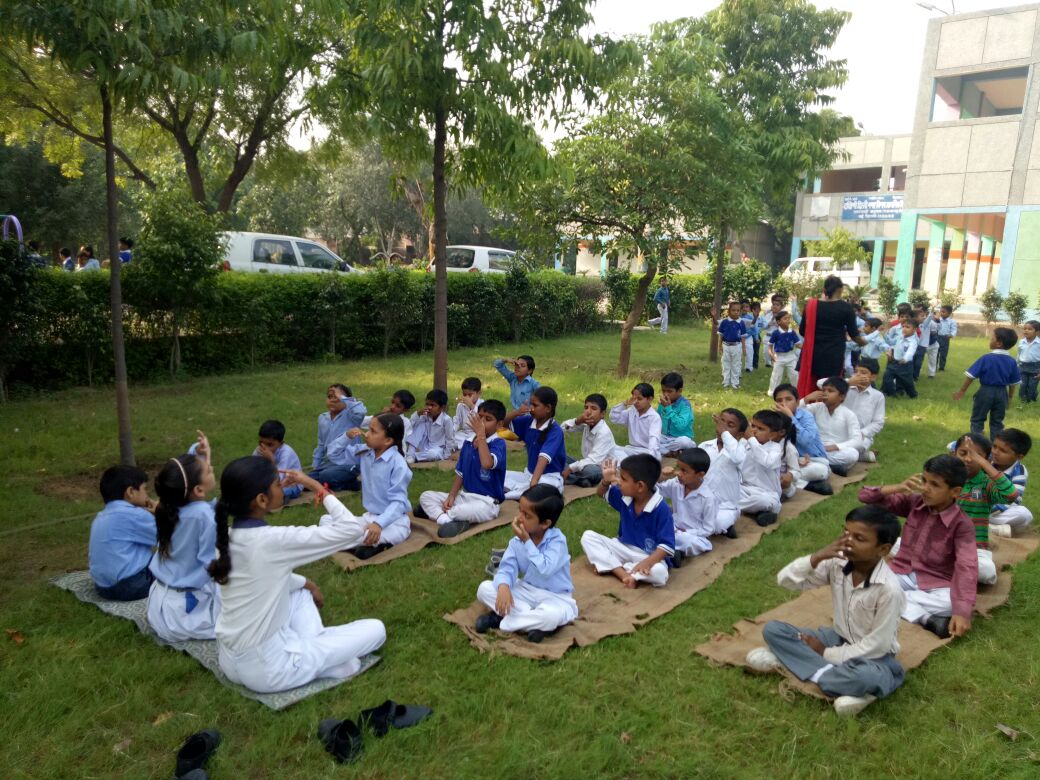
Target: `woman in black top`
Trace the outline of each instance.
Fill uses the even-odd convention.
[[[799,394],[803,396],[817,389],[816,385],[817,379],[840,375],[844,367],[846,336],[861,345],[866,341],[860,334],[856,321],[855,311],[852,305],[842,299],[844,284],[839,277],[831,275],[825,279],[824,292],[820,299],[808,301],[800,327],[800,331],[805,340],[803,347],[799,378]]]

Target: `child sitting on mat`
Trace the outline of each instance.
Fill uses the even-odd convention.
[[[153,579],[149,566],[156,540],[155,503],[147,494],[148,475],[139,468],[119,465],[111,467],[104,472],[100,481],[100,492],[105,505],[92,522],[89,537],[89,572],[99,595],[106,599],[121,601],[131,601],[146,598]]]
[[[1032,442],[1031,437],[1022,430],[1014,428],[1005,428],[993,437],[991,455],[992,464],[1009,478],[1018,492],[1017,498],[1010,503],[994,505],[990,520],[990,533],[995,536],[1010,537],[1014,528],[1023,528],[1033,522],[1033,516],[1030,510],[1024,505],[1023,500],[1028,478],[1028,471],[1022,461],[1030,451]]]
[[[603,479],[596,491],[621,515],[617,537],[608,537],[588,529],[581,537],[582,547],[589,561],[600,574],[611,573],[628,588],[634,588],[643,580],[657,587],[666,585],[675,549],[674,523],[671,510],[656,487],[661,471],[660,461],[646,453],[626,457],[618,467],[613,460],[603,463]]]
[[[477,591],[477,598],[492,611],[477,618],[475,627],[478,634],[493,629],[509,632],[526,632],[528,641],[538,643],[561,626],[574,621],[578,615],[578,607],[572,596],[573,586],[570,569],[570,558],[566,537],[556,526],[564,507],[563,497],[550,485],[535,485],[524,492],[519,501],[519,513],[512,523],[514,537],[510,540],[493,579],[481,583]]]
[[[407,439],[401,438],[407,463],[436,461],[448,458],[456,447],[454,424],[452,419],[446,412],[448,397],[446,391],[435,389],[427,393],[423,409],[411,416],[412,430]]]
[[[554,421],[558,399],[557,394],[553,388],[544,386],[536,389],[532,394],[528,405],[530,413],[521,413],[517,409],[506,414],[506,421],[511,423],[511,430],[524,442],[527,453],[527,466],[523,472],[507,471],[505,480],[506,498],[515,501],[529,487],[539,484],[549,484],[562,494],[564,489],[562,472],[566,465],[566,451],[563,429]]]
[[[456,408],[455,414],[453,418],[453,425],[455,433],[455,447],[460,450],[466,441],[473,441],[474,431],[469,424],[470,415],[477,410],[484,400],[481,398],[482,384],[478,377],[466,377],[461,384],[461,396]]]
[[[630,444],[616,448],[616,458],[621,459],[631,455],[647,453],[660,461],[661,453],[662,422],[660,415],[653,408],[654,388],[647,383],[639,383],[633,389],[630,397],[611,409],[609,418],[612,423],[626,425]]]
[[[658,485],[658,491],[670,503],[674,520],[676,549],[673,559],[674,566],[680,566],[684,557],[695,556],[711,550],[712,545],[708,537],[718,533],[725,533],[729,526],[718,527],[718,500],[712,490],[705,483],[705,477],[712,463],[708,455],[702,448],[694,447],[681,450],[678,457],[677,476]]]
[[[562,473],[565,484],[573,484],[582,487],[595,487],[602,479],[601,462],[613,456],[616,446],[612,431],[604,418],[607,408],[607,400],[602,394],[594,393],[587,396],[584,403],[584,411],[581,416],[565,421],[561,426],[564,431],[581,430],[582,435],[581,448],[581,458],[576,460],[567,457],[568,464]]]
[[[302,470],[301,462],[295,450],[284,441],[286,432],[285,425],[277,420],[266,420],[260,427],[258,434],[258,445],[255,449],[253,455],[263,457],[271,461],[281,473],[291,470]],[[298,497],[302,492],[302,488],[298,485],[283,488],[285,500],[290,500]]]
[[[774,619],[765,625],[762,633],[768,647],[751,649],[745,660],[755,671],[768,672],[785,667],[800,680],[814,682],[827,696],[835,696],[834,709],[841,716],[855,715],[879,697],[887,696],[903,683],[905,672],[895,657],[899,650],[897,635],[905,598],[897,579],[884,560],[901,532],[898,519],[890,512],[876,506],[861,506],[847,513],[844,530],[838,539],[811,555],[798,558],[781,570],[776,579],[780,586],[796,591],[829,586],[832,595],[833,627],[800,628]]]
[[[454,537],[464,532],[473,524],[489,521],[498,517],[501,503],[505,498],[504,486],[507,454],[505,442],[495,434],[506,414],[504,404],[494,399],[488,399],[479,406],[479,410],[471,411],[467,423],[473,435],[472,439],[464,442],[457,464],[455,481],[449,492],[425,491],[421,494],[415,516],[435,519],[438,524],[438,536],[444,538]]]
[[[729,538],[736,538],[735,523],[740,513],[741,470],[747,455],[747,446],[743,439],[748,426],[748,419],[739,409],[727,408],[712,417],[718,437],[701,443],[699,447],[706,452],[711,460],[711,467],[706,478],[706,483],[719,500],[717,525]]]

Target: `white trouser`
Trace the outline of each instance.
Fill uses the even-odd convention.
[[[382,646],[386,638],[385,627],[381,621],[373,619],[358,620],[342,626],[324,627],[310,592],[302,588],[291,593],[288,622],[259,646],[240,651],[233,651],[218,644],[219,665],[229,679],[260,693],[284,691],[304,685],[318,678],[345,679],[360,671],[360,658]]]
[[[631,573],[634,566],[647,558],[650,554],[637,547],[622,543],[619,539],[605,536],[587,529],[581,536],[581,545],[588,559],[600,574],[611,572],[620,567]],[[638,581],[645,581],[656,587],[664,586],[668,579],[669,573],[667,564],[661,560],[652,567],[649,575],[633,574],[633,578]]]
[[[660,325],[660,333],[667,333],[668,329],[668,306],[664,304],[656,304],[660,316],[648,320],[648,324],[653,325]]]
[[[1002,511],[991,513],[990,520],[990,524],[1005,524],[1013,527],[1023,527],[1029,524],[1033,521],[1033,516],[1030,510],[1022,504],[1012,504]]]
[[[473,431],[467,427],[465,430],[460,430],[455,433],[455,446],[456,450],[461,450],[466,441],[471,441],[476,437]]]
[[[951,588],[947,587],[927,590],[918,588],[916,574],[912,572],[908,574],[895,574],[904,593],[906,603],[901,617],[911,623],[923,623],[931,616],[952,616]]]
[[[741,362],[743,351],[741,344],[730,344],[722,343],[722,381],[723,387],[739,387],[741,374]]]
[[[382,528],[377,544],[397,545],[407,539],[410,534],[410,519],[408,515],[403,515]],[[363,526],[376,522],[377,514],[366,512],[358,518]],[[326,525],[338,522],[329,516],[325,516],[319,521],[319,525]],[[360,542],[356,547],[364,543]],[[354,549],[350,547],[343,549]]]
[[[797,493],[798,489],[797,480],[792,480],[791,484],[787,487],[782,489],[782,499],[790,499],[794,497]]]
[[[783,383],[785,371],[788,377],[787,382],[793,385],[797,386],[798,380],[798,372],[795,367],[797,363],[798,354],[794,349],[789,352],[783,353],[778,353],[776,360],[772,365],[772,370],[768,390],[768,392],[771,396],[777,386]]]
[[[991,585],[995,583],[997,579],[997,569],[993,559],[992,550],[979,548],[977,551],[978,559],[978,584],[983,585]]]
[[[175,642],[196,639],[215,639],[215,624],[220,612],[221,605],[219,587],[213,580],[207,582],[203,587],[189,590],[170,588],[158,580],[154,580],[149,590],[147,608],[147,619],[150,626],[161,639],[168,642]]]
[[[508,614],[501,619],[499,630],[509,632],[539,630],[549,632],[575,620],[578,615],[578,606],[571,594],[557,593],[530,585],[521,579],[511,590],[513,605]],[[485,580],[478,586],[477,599],[492,611],[496,611],[497,588],[491,580]]]
[[[489,496],[467,492],[463,490],[456,497],[451,508],[445,512],[443,508],[443,503],[448,496],[448,492],[432,491],[425,491],[420,495],[419,503],[429,518],[434,519],[441,525],[457,520],[462,520],[472,524],[489,521],[497,517],[499,513],[499,505]]]
[[[769,347],[772,331],[764,331],[761,335],[761,347],[763,355],[764,365],[767,367],[771,367],[774,363],[769,353]]]
[[[682,436],[674,437],[661,434],[661,453],[668,453],[697,447],[697,444],[689,436]]]
[[[749,335],[743,342],[744,357],[746,370],[753,370],[754,344],[753,338]]]
[[[847,469],[852,467],[859,460],[860,452],[857,448],[847,447],[832,451],[827,451],[827,459],[830,465],[836,465]]]
[[[754,486],[741,484],[740,508],[744,512],[750,514],[756,514],[760,512],[768,512],[779,513],[781,506],[780,497],[777,493]]]
[[[720,503],[716,518],[715,533],[720,534],[724,533],[734,525],[740,514],[739,508],[728,503]]]
[[[643,454],[653,454],[646,448],[630,444],[629,445],[617,446],[614,451],[614,458],[619,462],[632,455]],[[660,453],[653,456],[660,461]]]
[[[928,345],[926,354],[928,371],[928,375],[932,377],[936,376],[937,366],[937,360],[939,347],[938,340]]]
[[[827,480],[830,476],[830,467],[828,459],[819,457],[811,457],[808,464],[800,467],[801,478],[809,482]]]
[[[708,538],[693,530],[681,530],[677,528],[675,531],[676,549],[681,551],[688,556],[695,556],[703,553],[708,552],[712,549],[712,545]]]
[[[511,500],[518,500],[521,496],[531,485],[532,474],[526,469],[522,472],[507,471],[505,477],[505,498]],[[564,483],[561,472],[544,472],[538,481],[538,484],[546,484],[556,488],[562,495],[564,490]]]
[[[408,445],[406,452],[407,456],[414,459],[415,462],[422,462],[437,461],[446,459],[450,456],[451,452],[448,447],[444,445],[438,446],[430,446],[419,449],[412,445]]]
[[[873,448],[873,437],[869,437],[864,435],[865,436],[861,436],[861,442],[859,447],[857,448],[859,453],[859,460],[862,462],[870,462],[865,460],[867,453]]]

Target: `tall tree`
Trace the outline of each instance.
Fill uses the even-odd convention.
[[[606,41],[586,38],[580,32],[591,22],[590,0],[497,0],[490,9],[483,0],[353,0],[344,21],[354,46],[339,62],[325,104],[352,119],[360,98],[370,111],[372,126],[392,157],[415,163],[432,161],[433,195],[433,238],[435,262],[434,385],[447,388],[447,285],[446,264],[447,222],[446,209],[449,187],[518,180],[544,161],[544,151],[531,123],[543,113],[556,119],[575,95],[594,101],[594,86],[604,72]]]

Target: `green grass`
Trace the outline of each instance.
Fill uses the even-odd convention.
[[[304,569],[326,592],[326,623],[378,616],[389,629],[382,664],[360,678],[277,714],[222,687],[191,658],[160,648],[128,622],[115,620],[45,584],[50,575],[85,566],[89,517],[52,522],[97,511],[97,474],[117,457],[112,391],[79,389],[0,407],[5,501],[0,509],[0,628],[20,630],[24,644],[0,634],[0,680],[4,728],[0,757],[4,777],[168,777],[182,737],[214,725],[226,739],[209,768],[213,778],[420,777],[1035,777],[1040,770],[1040,645],[1040,566],[1035,558],[1019,566],[1009,604],[909,675],[904,687],[851,722],[838,720],[820,701],[801,696],[787,702],[777,694],[777,680],[712,667],[692,649],[708,637],[793,596],[774,585],[783,564],[830,541],[856,498],[852,489],[816,505],[728,566],[714,585],[634,634],[571,651],[556,664],[480,654],[441,615],[472,601],[491,547],[505,545],[510,530],[499,529],[459,545],[431,548],[399,561],[347,574],[327,560]],[[211,436],[219,466],[254,447],[259,422],[273,416],[286,422],[289,440],[307,461],[327,383],[344,380],[374,409],[401,386],[423,396],[430,378],[430,355],[287,368],[131,389],[138,459],[150,467],[186,448],[199,426]],[[529,352],[537,358],[537,376],[561,394],[560,415],[571,416],[593,390],[619,401],[639,379],[654,381],[666,370],[682,370],[697,416],[697,439],[707,438],[711,411],[733,404],[750,413],[763,406],[767,375],[760,369],[740,392],[721,391],[719,368],[706,362],[705,330],[677,326],[666,338],[650,331],[633,334],[633,377],[612,378],[617,346],[616,333],[451,353],[452,391],[466,374],[480,375],[489,386],[485,397],[506,397],[505,384],[489,365],[495,354]],[[971,401],[950,401],[965,367],[986,348],[980,339],[956,341],[947,373],[921,383],[921,399],[890,401],[888,424],[876,443],[882,458],[870,481],[899,481],[966,428]],[[366,741],[364,758],[354,767],[335,766],[313,735],[321,717],[349,717],[386,699],[432,705],[437,715],[422,727]],[[589,499],[568,507],[561,524],[576,556],[581,530],[616,528],[616,513]],[[449,472],[417,471],[410,494],[450,484]],[[1040,434],[1038,409],[1011,410],[1007,422]],[[302,506],[279,515],[280,522],[314,522],[318,512]],[[1029,733],[1013,743],[993,728],[999,722]],[[1040,488],[1033,486],[1029,504],[1038,512]]]

